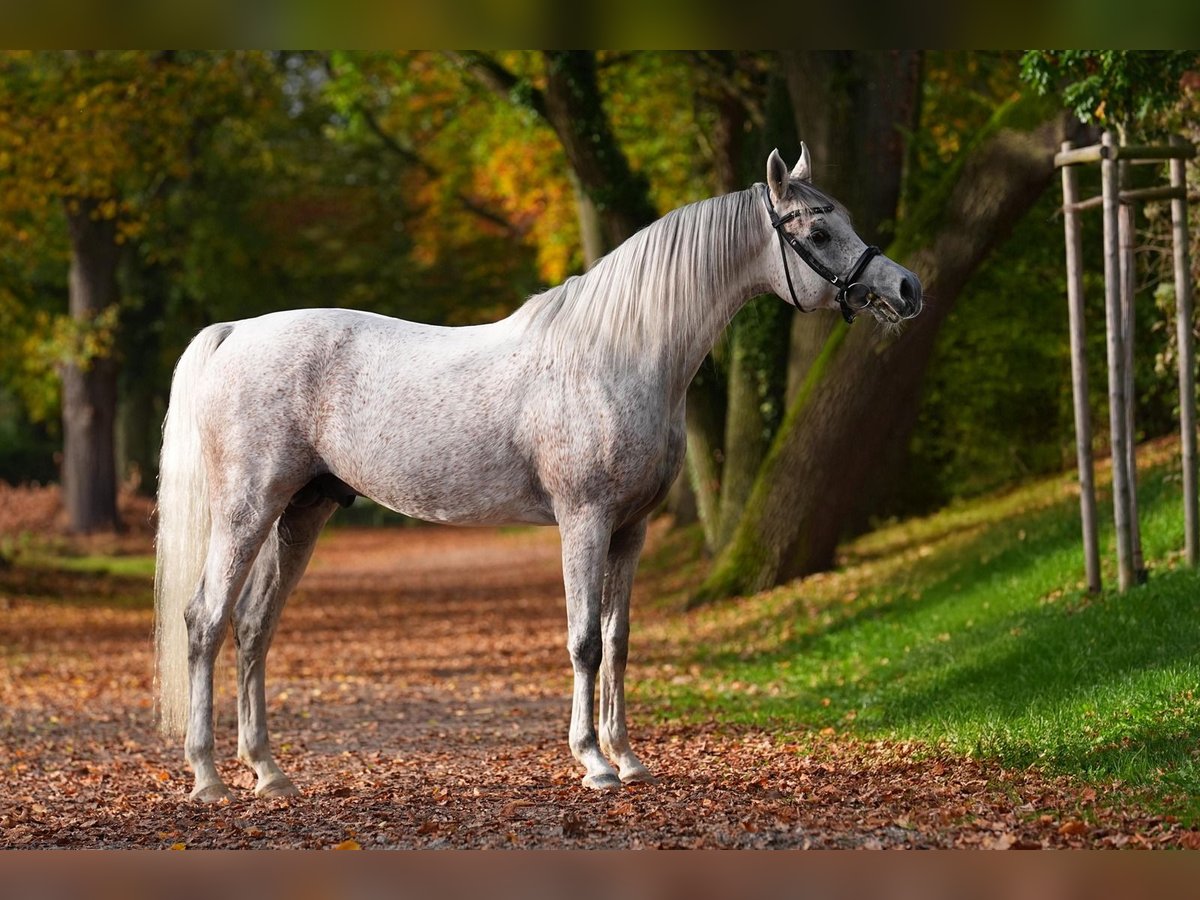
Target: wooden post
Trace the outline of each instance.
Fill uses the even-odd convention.
[[[1089,396],[1084,319],[1082,244],[1079,215],[1075,208],[1078,197],[1076,173],[1073,166],[1065,165],[1062,169],[1062,178],[1071,363],[1078,474],[1080,486],[1080,506],[1086,578],[1089,592],[1098,593],[1101,588],[1092,449],[1092,432],[1088,400]],[[1070,141],[1062,143],[1062,151],[1065,155],[1073,148]]]
[[[1172,200],[1173,246],[1179,373],[1179,398],[1185,522],[1185,551],[1189,565],[1196,566],[1200,556],[1198,545],[1198,507],[1196,477],[1195,382],[1193,334],[1193,301],[1189,254],[1185,160],[1175,157],[1170,163],[1171,186],[1181,189],[1182,197]],[[1181,137],[1173,136],[1170,142],[1177,147],[1187,144]]]
[[[1135,301],[1137,271],[1134,252],[1136,243],[1135,204],[1121,200],[1118,207],[1119,258],[1122,343],[1124,354],[1124,430],[1126,435],[1129,521],[1133,574],[1137,583],[1144,583],[1147,575],[1142,549],[1138,507],[1135,412],[1136,393],[1134,377]],[[1118,179],[1122,192],[1130,187],[1130,164],[1122,160],[1118,165]]]
[[[1101,141],[1108,152],[1101,162],[1103,197],[1103,223],[1109,407],[1112,459],[1113,504],[1118,570],[1118,586],[1123,593],[1134,584],[1129,502],[1127,433],[1125,429],[1125,359],[1121,310],[1119,228],[1118,222],[1119,186],[1112,131],[1105,131]]]

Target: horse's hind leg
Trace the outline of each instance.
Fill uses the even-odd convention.
[[[628,651],[630,595],[637,563],[645,538],[647,523],[643,520],[614,533],[607,558],[602,609],[603,654],[600,675],[600,745],[606,755],[617,764],[621,781],[626,783],[654,781],[653,776],[632,751],[627,733],[624,680]]]
[[[338,504],[331,500],[320,499],[308,506],[289,506],[268,537],[234,611],[234,636],[237,647],[238,719],[238,757],[253,769],[257,777],[255,794],[264,797],[292,796],[298,793],[293,783],[278,767],[270,751],[266,718],[265,679],[266,657],[286,599],[298,583],[310,559],[320,531]]]
[[[214,508],[213,523],[205,569],[199,587],[184,611],[188,637],[188,663],[190,702],[185,754],[196,778],[190,799],[202,801],[215,801],[230,795],[228,789],[219,776],[214,765],[212,719],[214,662],[229,626],[231,613],[269,528],[274,515],[253,513],[244,505],[229,509]]]

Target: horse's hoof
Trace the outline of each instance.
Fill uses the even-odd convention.
[[[266,783],[256,786],[254,793],[257,797],[269,799],[291,797],[298,796],[300,792],[289,778],[279,774]]]
[[[225,783],[217,781],[193,789],[189,796],[190,800],[195,803],[215,803],[233,798]]]
[[[648,769],[642,766],[621,772],[620,779],[624,784],[653,784],[657,783],[657,779]]]
[[[583,777],[582,782],[583,786],[593,790],[603,791],[620,789],[622,785],[621,779],[614,773],[591,774]]]

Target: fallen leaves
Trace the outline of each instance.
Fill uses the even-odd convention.
[[[28,577],[18,566],[0,573],[0,592],[10,607],[0,619],[1,771],[0,847],[249,847],[614,847],[972,847],[1015,850],[1045,847],[1200,847],[1200,834],[1167,818],[1116,805],[1122,791],[954,757],[914,742],[857,741],[833,728],[784,735],[718,725],[651,725],[650,710],[633,710],[630,735],[660,782],[606,794],[586,791],[565,743],[571,676],[564,652],[557,539],[552,531],[401,530],[334,531],[321,545],[300,594],[290,602],[271,655],[268,701],[280,764],[301,787],[302,797],[274,800],[253,799],[254,776],[237,761],[231,662],[218,682],[217,765],[235,797],[218,806],[194,806],[185,801],[190,778],[179,746],[161,740],[153,720],[148,608],[46,602],[12,587]],[[119,583],[90,575],[41,585],[114,597]],[[633,618],[660,614],[639,608]]]

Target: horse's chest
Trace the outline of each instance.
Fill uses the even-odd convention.
[[[556,503],[604,503],[620,518],[632,518],[647,512],[660,502],[676,476],[682,461],[684,446],[683,424],[650,403],[632,403],[596,404],[585,413],[579,408],[571,410],[552,426],[541,431],[538,440],[538,468],[541,482]]]

